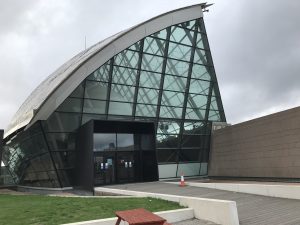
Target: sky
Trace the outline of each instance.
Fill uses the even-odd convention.
[[[300,0],[294,0],[213,0],[207,1],[214,4],[204,16],[213,59],[221,93],[227,121],[233,124],[290,108],[300,106],[300,12]],[[50,0],[46,1],[30,0],[23,1],[15,0],[0,0],[0,127],[5,129],[14,114],[29,95],[44,79],[62,64],[85,48],[85,36],[88,46],[92,45],[113,34],[165,12],[178,8],[199,3],[199,0],[153,0],[149,1],[133,0],[112,0],[108,1],[90,0]]]

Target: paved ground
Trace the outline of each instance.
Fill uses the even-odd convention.
[[[217,224],[207,221],[202,221],[195,219],[191,220],[188,220],[176,223],[171,223],[174,225],[215,225]]]
[[[229,200],[235,201],[237,204],[238,214],[241,225],[300,225],[300,200],[295,200],[269,197],[247,194],[219,190],[195,187],[183,187],[183,188],[173,184],[169,184],[161,182],[154,182],[152,183],[144,183],[120,185],[106,186],[107,188],[124,189],[139,191],[178,195],[187,196],[191,196],[216,199]]]

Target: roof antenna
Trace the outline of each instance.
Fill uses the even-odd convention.
[[[85,37],[85,51],[86,49],[86,35]]]

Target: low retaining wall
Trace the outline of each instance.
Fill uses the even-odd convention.
[[[229,225],[239,225],[238,214],[236,204],[236,202],[232,201],[219,200],[202,198],[190,197],[181,196],[175,195],[170,195],[153,193],[132,191],[126,190],[114,189],[99,187],[95,188],[95,193],[113,193],[121,195],[128,195],[144,197],[149,197],[161,199],[176,202],[183,206],[193,208],[194,210],[194,216],[198,219],[210,221],[218,224]]]
[[[187,209],[182,209],[165,211],[154,213],[156,214],[167,220],[170,223],[174,223],[186,220],[193,219],[194,217],[194,210],[191,208],[185,208]],[[116,217],[112,218],[104,219],[88,221],[74,223],[64,224],[65,225],[115,225],[117,218]],[[125,225],[129,224],[125,222],[124,224],[127,224]]]
[[[60,188],[47,188],[39,187],[23,186],[19,186],[21,185],[17,186],[17,190],[23,192],[28,192],[38,194],[51,194],[64,193],[62,192],[73,190],[73,188],[72,187]]]
[[[187,185],[197,187],[209,188],[214,189],[230,191],[237,192],[266,196],[283,198],[296,199],[300,200],[300,185],[277,185],[255,184],[247,184],[225,183],[198,183],[188,182]]]

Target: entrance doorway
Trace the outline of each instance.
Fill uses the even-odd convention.
[[[127,183],[134,182],[135,180],[135,168],[134,153],[132,152],[117,152],[117,175],[118,183]]]
[[[154,123],[146,122],[112,121],[91,121],[82,126],[78,133],[78,142],[76,146],[78,152],[76,172],[77,180],[77,185],[86,189],[92,189],[96,186],[125,183],[150,181],[154,181],[158,180],[158,170],[155,145],[155,134]]]
[[[135,175],[135,169],[136,171],[134,156],[135,154],[132,152],[112,152],[108,153],[104,152],[102,153],[94,153],[94,185],[108,185],[118,183],[128,183],[137,181]]]
[[[105,185],[114,184],[116,180],[115,171],[115,157],[113,153],[106,153],[104,154],[95,154],[94,157],[94,183],[97,185]]]

